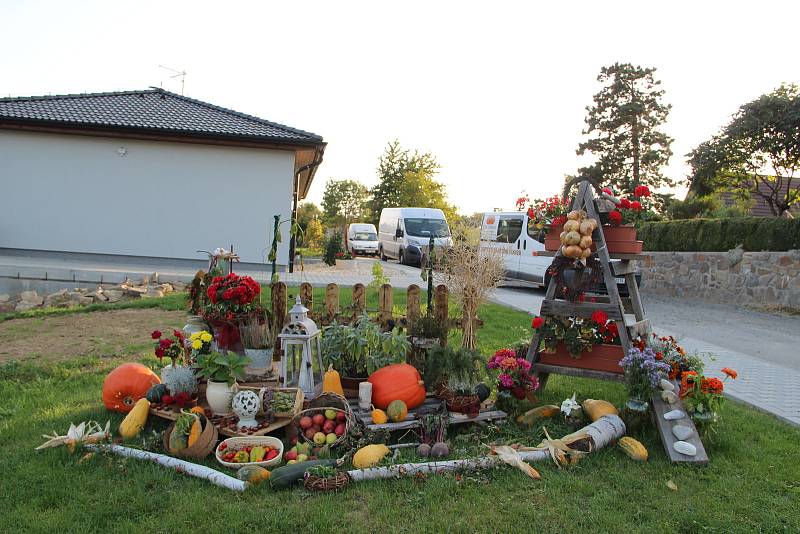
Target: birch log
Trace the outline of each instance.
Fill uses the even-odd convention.
[[[110,452],[125,457],[150,461],[173,469],[180,473],[204,479],[215,485],[232,490],[242,492],[247,489],[248,483],[205,466],[164,455],[117,445],[86,445],[86,449],[98,452]]]
[[[465,470],[472,470],[489,469],[505,463],[497,456],[487,456],[477,458],[434,462],[414,463],[401,464],[384,467],[352,470],[347,472],[353,481],[374,480],[378,479],[395,478],[402,476],[413,476],[418,473],[431,474]],[[625,433],[625,424],[617,415],[606,415],[570,436],[590,437],[593,442],[593,450],[597,450],[622,437]],[[524,460],[530,462],[549,460],[551,456],[547,450],[538,450],[534,451],[519,451],[520,457]]]

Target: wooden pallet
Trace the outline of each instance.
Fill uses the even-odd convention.
[[[692,419],[688,416],[678,420],[668,420],[664,419],[664,414],[675,409],[681,410],[687,413],[685,405],[680,400],[676,403],[671,405],[666,403],[661,399],[660,394],[655,394],[652,399],[652,404],[657,427],[658,427],[662,442],[671,462],[676,463],[690,463],[702,465],[708,464],[709,460],[703,444]],[[691,428],[694,432],[693,436],[685,441],[695,446],[698,453],[694,456],[687,456],[674,450],[673,445],[678,440],[672,432],[672,428],[676,423]],[[676,393],[679,388],[679,384],[673,380]]]
[[[422,405],[410,411],[404,421],[394,423],[376,424],[372,423],[370,412],[366,412],[360,411],[357,400],[351,400],[350,404],[354,414],[358,420],[362,422],[368,429],[375,430],[384,429],[392,431],[412,429],[420,427],[420,422],[417,416],[436,412],[441,408],[443,401],[434,397],[428,396]],[[498,421],[507,418],[506,412],[498,410],[486,409],[482,409],[476,417],[468,417],[464,415],[455,413],[449,413],[449,425],[480,422],[485,421]]]
[[[267,435],[290,424],[293,418],[281,418],[273,420],[271,424],[256,431],[246,432],[241,432],[234,428],[221,425],[221,423],[227,421],[228,417],[236,420],[235,414],[225,417],[214,416],[208,419],[217,427],[219,434],[229,437],[237,437],[260,436]],[[150,412],[151,415],[170,421],[175,421],[180,413],[170,409],[166,409],[159,407],[151,407]],[[208,408],[201,403],[200,406]]]

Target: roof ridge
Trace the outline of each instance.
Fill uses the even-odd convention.
[[[145,93],[169,92],[159,88],[152,87],[142,90],[135,90],[113,91],[93,93],[74,93],[51,95],[19,96],[15,97],[0,97],[0,102],[28,101],[41,100],[66,99],[80,98],[133,95]]]
[[[307,131],[264,119],[259,117],[234,110],[182,95],[160,88],[150,88],[177,98],[199,105],[236,116],[242,118],[253,121],[260,124],[267,125],[288,131],[294,133],[315,138],[319,140],[324,139],[320,135]]]

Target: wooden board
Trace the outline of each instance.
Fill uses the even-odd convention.
[[[659,393],[652,398],[653,411],[657,426],[666,452],[671,462],[676,463],[688,463],[700,465],[707,465],[710,461],[694,424],[690,417],[686,417],[675,421],[664,420],[664,414],[672,410],[677,409],[686,412],[686,408],[681,400],[676,403],[671,405],[664,402]],[[674,450],[673,445],[677,440],[671,429],[674,424],[680,424],[689,427],[694,431],[694,435],[686,441],[696,447],[697,451],[697,455],[693,457],[684,455]],[[675,391],[678,391],[679,383],[672,381],[676,387]]]
[[[284,418],[276,419],[269,425],[256,431],[248,432],[240,432],[234,428],[220,425],[220,418],[214,417],[208,419],[217,427],[219,434],[230,437],[237,437],[260,436],[267,435],[292,423],[292,418]],[[175,421],[180,414],[170,409],[163,409],[151,407],[150,412],[151,415],[170,421]],[[236,418],[235,414],[228,417]],[[201,404],[204,408],[208,407]]]
[[[404,421],[395,423],[375,424],[371,423],[371,416],[369,412],[361,412],[356,401],[350,401],[351,407],[355,416],[368,428],[372,430],[385,429],[391,431],[404,430],[418,428],[420,425],[417,415],[436,412],[440,408],[443,401],[429,395],[421,406],[410,411]],[[455,413],[449,413],[449,425],[480,422],[485,421],[507,419],[507,413],[499,410],[490,410],[486,409],[481,411],[476,417],[468,417],[464,415]]]

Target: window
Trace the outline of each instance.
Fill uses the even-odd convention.
[[[356,232],[351,240],[358,241],[377,241],[377,234],[370,232]]]
[[[502,243],[515,243],[521,234],[523,221],[519,218],[505,217],[500,217],[498,221],[498,228],[496,241]]]
[[[532,238],[541,243],[544,243],[547,232],[547,228],[537,228],[533,221],[528,220],[527,228],[527,232],[528,236]]]
[[[418,237],[430,237],[431,235],[436,238],[444,238],[450,236],[450,232],[447,224],[445,220],[441,219],[411,218],[404,219],[406,232],[409,236]]]

